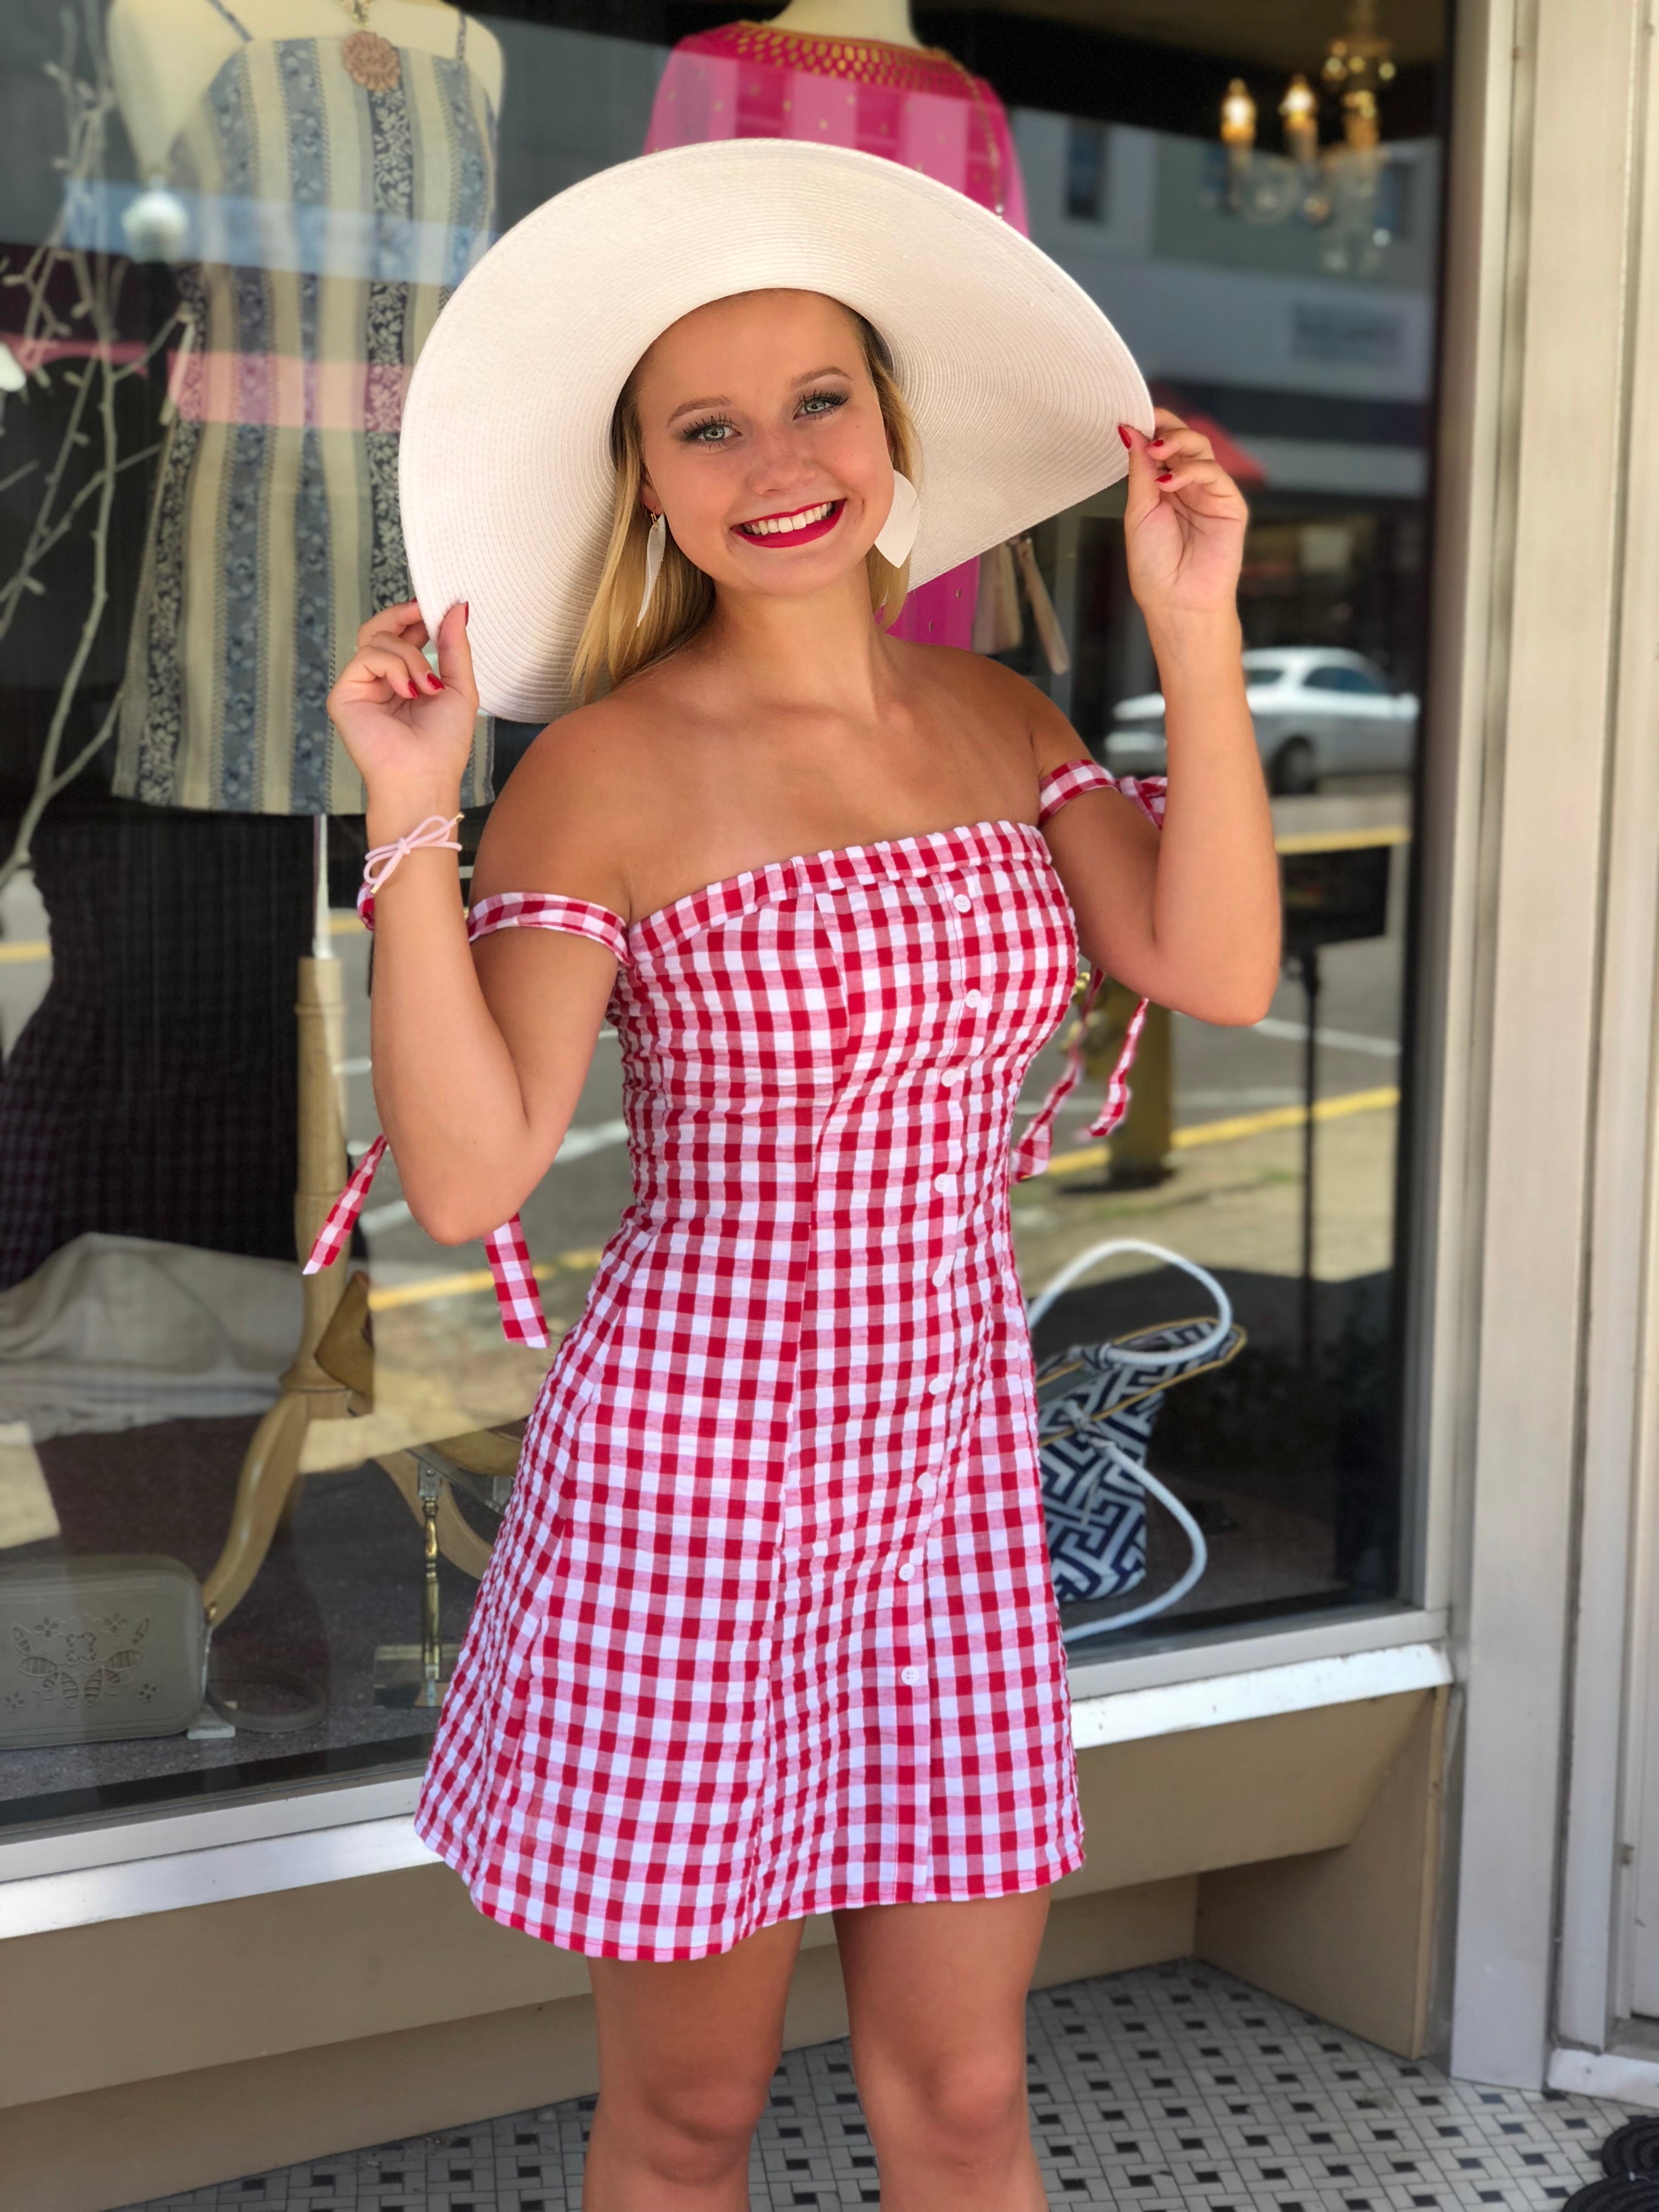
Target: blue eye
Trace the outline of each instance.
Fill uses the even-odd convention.
[[[732,441],[737,428],[729,417],[710,416],[689,423],[678,434],[681,442],[700,443],[711,447]],[[847,404],[849,394],[828,389],[808,392],[800,402],[800,410],[811,419],[819,419]]]

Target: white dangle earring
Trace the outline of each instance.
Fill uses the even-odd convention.
[[[893,496],[889,514],[874,541],[876,550],[895,568],[902,567],[915,545],[920,522],[920,501],[915,487],[908,477],[896,469],[893,471]]]
[[[645,581],[636,623],[636,628],[643,623],[653,593],[665,556],[667,532],[665,514],[659,510],[651,524],[647,541]]]

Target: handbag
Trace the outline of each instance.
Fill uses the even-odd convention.
[[[160,1554],[68,1558],[0,1564],[0,1751],[183,1735],[198,1723],[205,1703],[227,1717],[215,1733],[288,1734],[315,1725],[327,1712],[327,1697],[307,1679],[286,1668],[265,1667],[251,1677],[210,1672],[210,1635],[200,1584],[185,1563]],[[289,1702],[274,1712],[268,1703],[272,1689]]]
[[[981,556],[978,595],[975,604],[971,642],[973,651],[991,656],[1019,649],[1024,635],[1012,547],[1002,541]]]
[[[1062,1605],[1094,1601],[1122,1595],[1139,1586],[1146,1574],[1147,1495],[1153,1495],[1182,1528],[1192,1550],[1188,1566],[1171,1586],[1140,1607],[1061,1631],[1066,1642],[1125,1627],[1166,1611],[1195,1586],[1207,1566],[1207,1545],[1193,1515],[1146,1466],[1152,1430],[1168,1389],[1227,1364],[1246,1341],[1221,1285],[1203,1268],[1164,1248],[1139,1240],[1115,1239],[1096,1245],[1072,1261],[1027,1307],[1028,1326],[1033,1329],[1055,1298],[1099,1260],[1121,1252],[1143,1252],[1186,1273],[1204,1286],[1218,1306],[1218,1318],[1171,1322],[1049,1356],[1036,1367],[1037,1428],[1045,1529],[1056,1597]]]
[[[61,1558],[0,1565],[0,1749],[19,1749],[183,1734],[204,1702],[209,1638],[200,1587],[183,1562],[161,1556]]]

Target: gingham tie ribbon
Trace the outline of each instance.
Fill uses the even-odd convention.
[[[545,1349],[551,1340],[536,1285],[532,1264],[518,1215],[484,1238],[484,1248],[504,1332],[509,1341]],[[332,1264],[347,1248],[376,1172],[387,1151],[387,1139],[382,1134],[370,1145],[326,1217],[303,1269],[307,1275]]]
[[[1085,1024],[1106,978],[1098,966],[1093,969],[1073,1025],[1064,1069],[1012,1149],[1012,1179],[1022,1180],[1043,1171],[1049,1161],[1054,1118],[1083,1073]],[[1162,830],[1168,783],[1164,778],[1116,778],[1093,762],[1078,762],[1046,780],[1046,799],[1039,819],[1044,823],[1068,800],[1092,789],[1113,789],[1132,800]],[[1130,1102],[1128,1075],[1146,1019],[1150,1002],[1143,997],[1132,1015],[1107,1085],[1102,1108],[1085,1132],[1092,1139],[1107,1137],[1122,1122]]]

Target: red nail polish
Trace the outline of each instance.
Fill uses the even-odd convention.
[[[464,624],[470,620],[470,603],[462,602]]]
[[[1122,443],[1127,449],[1133,450],[1133,442],[1128,431],[1125,426],[1121,423],[1118,427],[1118,434]]]
[[[1156,450],[1164,447],[1165,441],[1162,435],[1158,435],[1149,441],[1150,449]]]
[[[1160,483],[1167,483],[1172,481],[1173,471],[1166,470],[1158,473],[1156,480]]]
[[[431,690],[434,691],[441,690],[444,687],[442,681],[440,678],[434,675],[428,677],[427,680]]]

